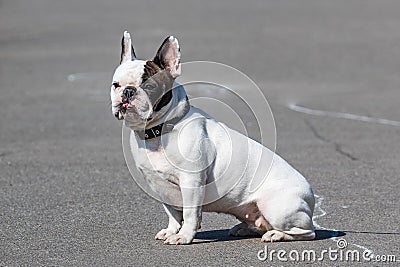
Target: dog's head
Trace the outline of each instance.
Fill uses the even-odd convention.
[[[125,31],[122,40],[122,47],[120,64],[116,69],[112,79],[111,92],[112,112],[115,117],[120,120],[124,119],[129,122],[130,126],[135,129],[141,130],[155,117],[157,113],[164,112],[167,105],[171,102],[173,82],[175,78],[179,76],[181,72],[180,51],[178,41],[173,35],[166,38],[157,52],[153,60],[141,60],[137,59],[132,45],[130,34]]]

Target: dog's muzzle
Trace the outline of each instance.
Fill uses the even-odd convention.
[[[129,102],[133,99],[136,94],[137,90],[137,88],[133,86],[128,86],[123,90],[122,97],[122,101],[119,105],[118,108],[118,113],[117,111],[114,115],[117,119],[121,120],[124,118],[123,114],[126,113],[127,107],[129,106]]]
[[[124,98],[128,100],[129,100],[135,95],[137,91],[136,87],[132,86],[128,86],[124,89],[123,94]]]

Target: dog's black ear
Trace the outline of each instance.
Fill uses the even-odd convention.
[[[129,33],[130,32],[125,31],[122,38],[121,45],[121,57],[120,64],[121,64],[129,60],[133,61],[134,59],[135,61],[136,57],[133,46],[132,45],[131,37]]]
[[[180,49],[178,41],[174,36],[170,36],[165,39],[160,47],[157,52],[153,60],[160,68],[168,70],[171,74],[173,78],[178,77],[181,73],[181,61],[180,63],[181,58]]]

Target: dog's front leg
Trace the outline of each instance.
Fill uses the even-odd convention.
[[[199,174],[185,174],[180,177],[180,186],[182,195],[183,207],[183,225],[178,233],[167,238],[164,243],[167,244],[188,244],[192,242],[197,231],[200,227],[202,215],[202,206],[204,198],[204,189],[205,179]]]
[[[165,240],[172,235],[177,234],[180,228],[181,228],[181,224],[183,219],[182,212],[175,209],[171,206],[167,204],[163,204],[163,206],[168,216],[169,220],[168,227],[165,229],[163,229],[156,234],[155,239],[164,240]]]

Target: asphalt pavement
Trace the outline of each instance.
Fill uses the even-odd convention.
[[[400,2],[384,0],[222,1],[195,1],[73,0],[65,1],[43,0],[2,0],[0,7],[0,266],[288,266],[293,265],[346,266],[399,266],[399,262],[381,262],[396,257],[400,262],[399,199],[400,126],[395,123],[400,121]],[[265,245],[256,238],[227,238],[227,230],[238,222],[235,218],[220,214],[206,214],[194,244],[186,246],[167,246],[153,239],[157,231],[166,226],[167,218],[160,204],[146,194],[134,183],[126,166],[121,146],[121,124],[110,114],[109,91],[112,73],[119,61],[121,35],[124,29],[131,31],[138,58],[151,58],[164,38],[172,33],[180,42],[183,62],[202,60],[224,63],[245,73],[258,85],[270,104],[276,123],[278,153],[307,177],[317,196],[317,206],[314,217],[317,228],[317,241],[267,244],[269,258],[263,260]],[[326,256],[319,261],[322,251],[330,249],[344,253],[353,249],[360,253],[360,261]],[[316,262],[301,258],[302,252],[312,250],[317,254]],[[288,257],[291,250],[300,252],[298,260]],[[344,239],[348,246],[338,249],[338,239]],[[287,252],[280,259],[271,250]],[[365,253],[374,257],[363,259]]]

